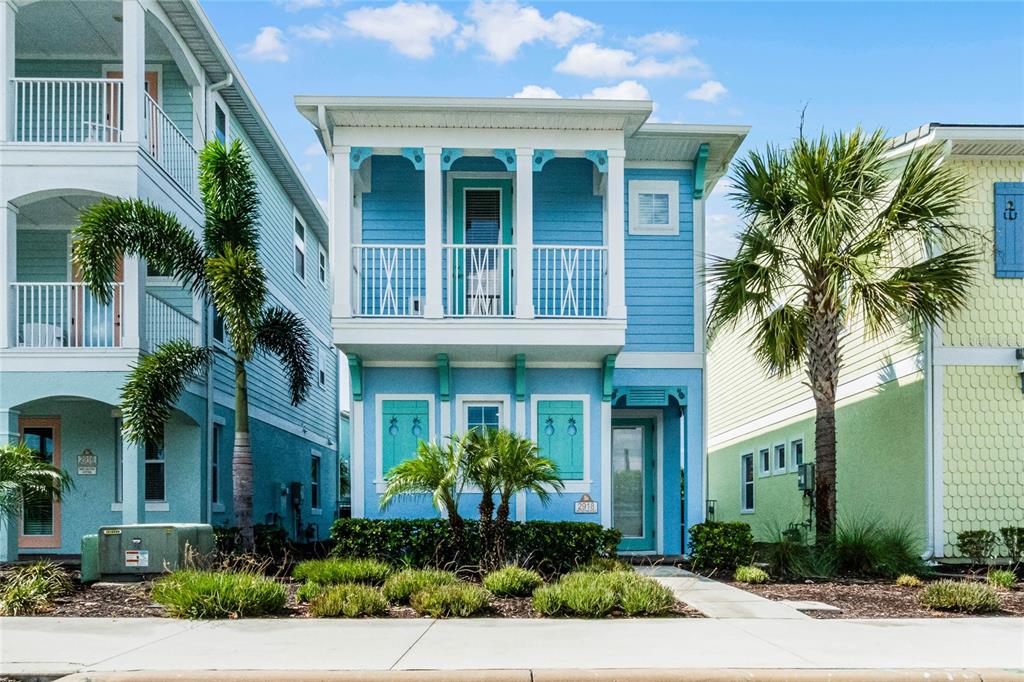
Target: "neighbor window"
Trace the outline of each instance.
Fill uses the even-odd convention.
[[[224,318],[219,313],[215,312],[214,314],[212,335],[214,340],[221,343],[225,343],[225,329]]]
[[[296,216],[294,226],[294,273],[297,278],[304,281],[305,273],[305,226]]]
[[[770,474],[771,470],[771,453],[769,448],[763,448],[758,451],[759,471],[759,475],[766,476]]]
[[[147,440],[145,444],[145,501],[161,502],[165,501],[165,459],[164,446],[162,442]]]
[[[774,452],[773,452],[775,468],[776,472],[785,472],[786,468],[786,449],[785,444],[779,444],[774,446]]]
[[[328,364],[327,359],[328,359],[327,350],[323,348],[318,348],[318,385],[321,387],[326,387],[327,383],[327,368]]]
[[[320,283],[326,286],[327,282],[328,262],[326,253],[321,247],[318,252],[318,278]]]
[[[226,145],[227,141],[227,119],[226,114],[219,104],[215,104],[215,114],[214,118],[215,136],[222,144]]]
[[[211,503],[215,504],[219,503],[219,475],[220,443],[222,428],[220,424],[214,424],[212,432],[211,464],[210,487],[210,495]]]
[[[320,472],[321,462],[321,458],[319,453],[313,452],[311,456],[310,483],[310,492],[311,508],[316,509],[320,509],[320,490],[319,490],[321,471]]]
[[[501,416],[501,403],[466,403],[465,410],[466,430],[477,429],[482,431],[499,428]]]
[[[791,465],[795,471],[803,464],[803,444],[802,439],[796,439],[791,442]]]
[[[629,182],[629,233],[637,235],[677,235],[679,231],[679,183],[673,180],[634,180]]]
[[[754,470],[753,453],[748,453],[741,456],[741,512],[754,512]]]

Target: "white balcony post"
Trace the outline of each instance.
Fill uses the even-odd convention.
[[[11,79],[15,77],[15,41],[16,37],[15,26],[16,8],[9,0],[0,0],[0,142],[7,141],[13,139],[14,117],[14,93]]]
[[[122,440],[122,524],[134,524],[143,523],[145,519],[145,445],[130,442],[123,432],[120,436]]]
[[[444,275],[442,268],[442,246],[443,238],[442,215],[442,192],[441,147],[424,147],[425,230],[425,251],[426,303],[424,308],[425,318],[439,318],[443,317],[442,292],[442,279]]]
[[[353,192],[350,162],[351,150],[349,146],[334,146],[332,164],[332,225],[331,234],[333,258],[334,297],[332,312],[334,318],[352,318],[352,204]]]
[[[532,319],[535,314],[533,300],[533,150],[528,148],[516,148],[516,189],[515,198],[516,217],[514,226],[516,251],[515,260],[515,317],[522,319]]]
[[[142,142],[144,126],[145,62],[145,12],[140,0],[122,0],[122,29],[123,51],[122,55],[123,87],[123,140],[129,142]]]
[[[608,293],[607,316],[613,319],[626,319],[625,292],[625,261],[624,248],[625,220],[624,203],[625,199],[624,170],[625,151],[621,149],[609,149],[608,156],[607,183],[605,200],[606,204],[606,236],[608,251],[608,268],[607,283]]]
[[[145,261],[136,257],[129,257],[124,259],[124,292],[122,298],[121,325],[122,337],[122,346],[129,348],[144,348],[145,318]]]
[[[3,248],[0,254],[0,348],[6,348],[16,345],[15,335],[16,323],[14,319],[14,299],[15,295],[12,286],[16,279],[17,245],[17,209],[8,203],[5,207],[0,208],[0,244]]]

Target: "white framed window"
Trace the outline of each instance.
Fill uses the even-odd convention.
[[[790,445],[790,466],[792,471],[797,471],[800,465],[804,463],[803,450],[803,437],[792,439]]]
[[[213,316],[212,331],[212,339],[219,344],[224,345],[226,342],[226,337],[224,317],[214,310]]]
[[[321,507],[320,491],[321,469],[321,454],[317,451],[311,451],[310,481],[310,494],[311,508],[318,511]]]
[[[464,405],[466,430],[470,430],[474,429],[481,430],[490,430],[499,428],[501,424],[502,412],[502,407],[501,403],[479,402],[481,403],[467,403]]]
[[[320,283],[325,287],[327,286],[328,282],[327,280],[328,266],[327,254],[323,248],[319,246],[318,251],[318,278]]]
[[[220,102],[214,103],[214,137],[226,146],[228,137],[228,119],[226,110]]]
[[[769,476],[771,473],[771,451],[767,446],[758,450],[758,475],[761,477]]]
[[[754,465],[754,453],[748,453],[741,456],[741,513],[753,513],[755,500],[754,499],[755,488]]]
[[[144,478],[145,502],[166,502],[166,470],[164,445],[162,441],[147,440],[145,444]]]
[[[679,235],[679,182],[674,180],[630,180],[629,185],[629,206],[628,229],[630,235]]]
[[[220,452],[221,448],[220,444],[223,426],[214,423],[212,430],[211,457],[210,490],[210,496],[211,504],[216,505],[220,503],[219,494],[220,464]]]
[[[294,218],[294,275],[301,281],[305,281],[306,260],[305,251],[305,239],[306,227],[300,217],[296,214]]]
[[[510,402],[508,396],[500,394],[463,394],[456,397],[456,421],[455,428],[458,433],[464,433],[473,428],[510,428],[509,417]]]
[[[326,388],[327,384],[327,378],[328,356],[327,350],[322,347],[318,347],[318,360],[317,379],[318,385],[322,388]]]
[[[774,471],[777,474],[786,473],[787,469],[787,455],[785,442],[773,446],[772,455]]]

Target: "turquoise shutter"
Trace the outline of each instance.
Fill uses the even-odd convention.
[[[537,439],[542,455],[552,460],[557,466],[559,474],[564,480],[582,480],[584,476],[584,434],[585,424],[582,400],[543,400],[538,401],[536,426]]]
[[[994,184],[995,204],[995,273],[996,278],[1024,278],[1024,212],[1024,182],[1003,182]]]
[[[382,422],[379,427],[382,431],[382,472],[386,475],[396,465],[414,456],[419,442],[430,438],[429,403],[425,400],[383,400],[382,405]]]

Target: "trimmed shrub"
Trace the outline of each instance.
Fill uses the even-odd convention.
[[[999,530],[1003,543],[1007,550],[1007,555],[1010,559],[1012,563],[1017,564],[1024,562],[1024,527],[1004,527]]]
[[[921,602],[926,607],[939,610],[973,613],[991,612],[999,609],[1000,605],[998,596],[992,587],[983,583],[953,580],[941,580],[927,585],[921,595]]]
[[[975,565],[987,563],[994,555],[997,539],[994,532],[987,530],[970,530],[957,533],[956,547],[961,554],[971,559]]]
[[[452,617],[469,617],[479,612],[488,605],[488,594],[485,589],[469,583],[459,582],[454,584],[438,586],[414,593],[410,599],[410,604],[419,614],[437,618]]]
[[[497,597],[520,597],[529,596],[539,586],[543,583],[542,577],[535,571],[514,566],[508,566],[487,574],[482,581],[485,588]]]
[[[591,573],[618,572],[632,572],[632,567],[624,562],[610,557],[599,557],[588,562],[578,567],[574,572]]]
[[[734,573],[734,581],[750,584],[761,584],[766,583],[769,579],[768,573],[761,569],[755,566],[739,566]]]
[[[989,584],[995,587],[1007,589],[1012,588],[1016,581],[1016,576],[1013,571],[1001,569],[991,569],[987,575],[987,580]]]
[[[632,572],[617,571],[600,573],[588,572],[578,572],[565,575],[555,584],[541,587],[534,591],[533,600],[534,608],[544,616],[573,616],[587,618],[599,618],[607,615],[617,608],[631,616],[650,616],[663,614],[670,610],[675,602],[671,590],[655,581]]]
[[[304,561],[295,566],[292,575],[294,579],[309,582],[330,585],[345,583],[362,583],[379,586],[384,582],[392,570],[390,566],[382,562],[372,559],[325,559]]]
[[[768,565],[768,569],[771,575],[782,578],[791,577],[803,577],[802,573],[806,567],[806,560],[809,552],[809,548],[804,540],[803,533],[799,527],[792,526],[785,528],[776,523],[768,526],[765,530],[770,539],[767,543],[757,544],[757,553],[763,556]]]
[[[385,598],[390,602],[398,604],[406,604],[415,593],[443,586],[456,584],[458,580],[457,576],[452,572],[433,569],[406,569],[390,576],[385,582],[382,591]]]
[[[48,561],[39,561],[31,564],[11,567],[4,573],[0,582],[0,615],[28,615],[47,610],[55,599],[70,592],[72,588],[72,582],[67,572],[60,566]]]
[[[749,524],[738,522],[718,522],[711,521],[691,526],[690,535],[694,569],[702,570],[715,569],[733,570],[736,566],[750,563],[753,553],[753,537]]]
[[[920,578],[914,575],[908,574],[902,574],[896,578],[895,583],[897,586],[911,588],[915,588],[919,587],[923,584]]]
[[[161,604],[175,617],[195,619],[211,619],[261,616],[276,613],[284,607],[287,597],[285,587],[271,578],[247,572],[229,573],[187,570],[172,573],[155,581],[151,595],[154,601]]]
[[[296,590],[296,598],[301,602],[308,603],[328,590],[330,585],[311,582],[305,582]]]
[[[364,616],[377,616],[386,614],[388,609],[388,602],[377,589],[364,584],[352,583],[340,583],[327,588],[320,594],[310,601],[310,613],[317,617],[337,617],[354,618]]]

